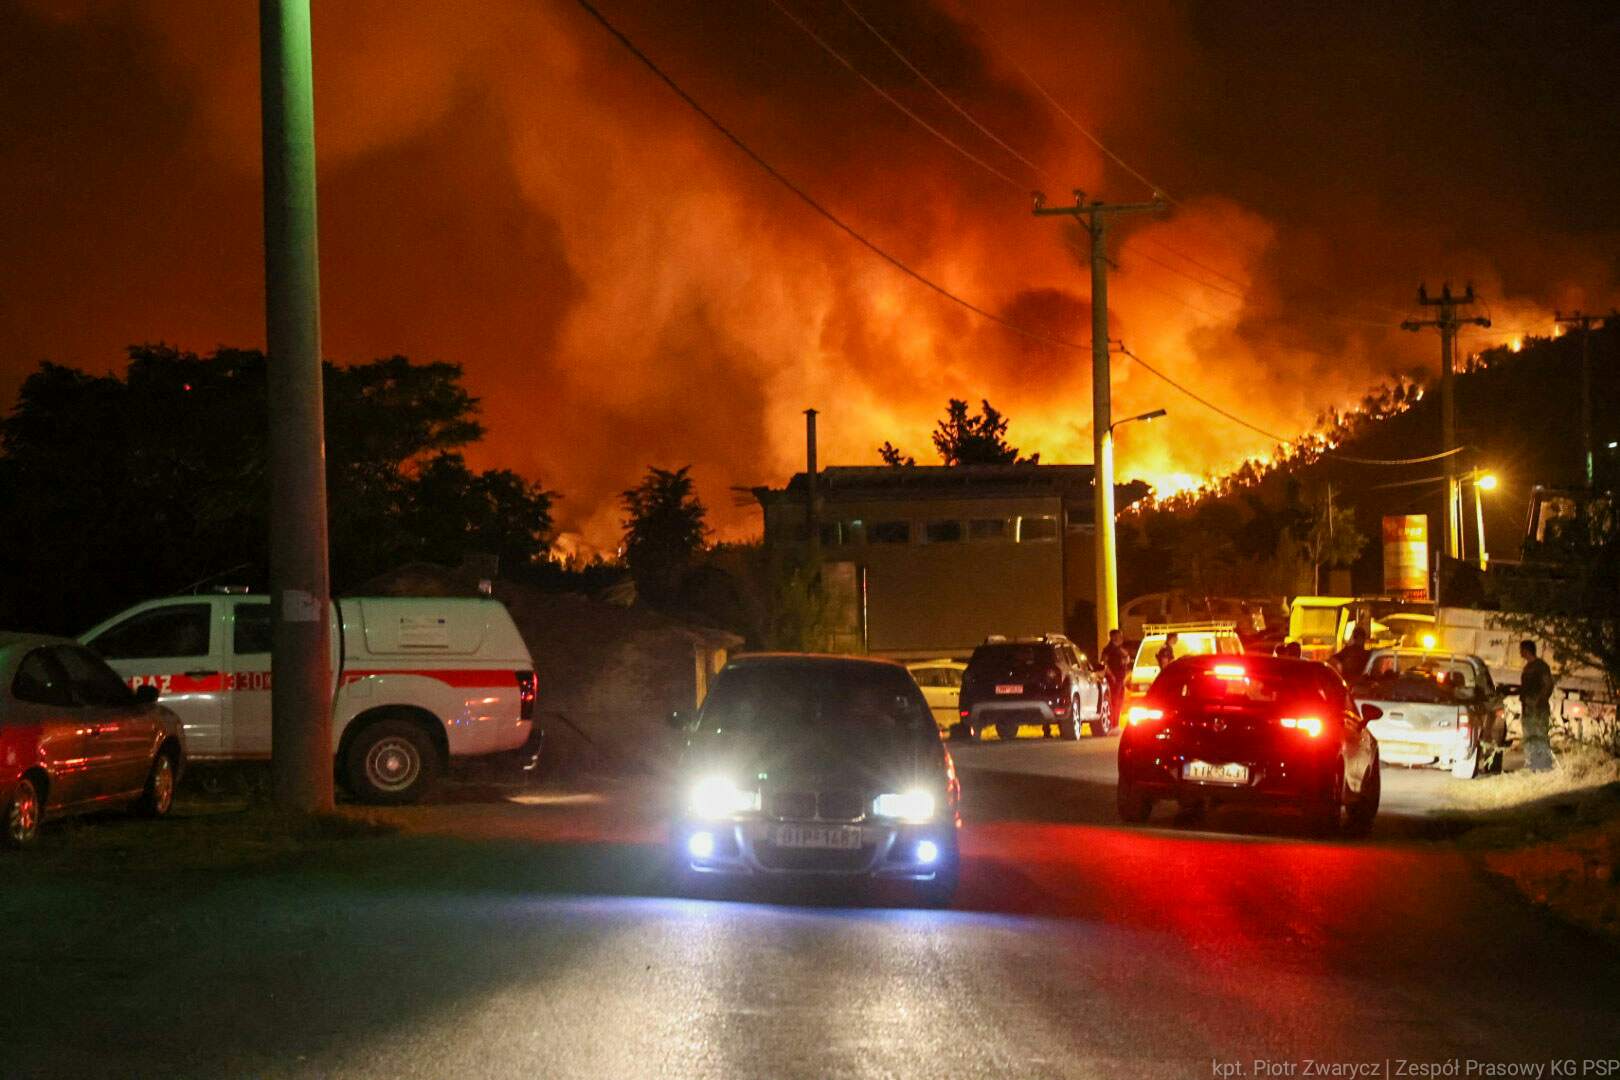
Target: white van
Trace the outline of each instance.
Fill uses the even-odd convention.
[[[526,749],[539,732],[533,720],[538,686],[531,656],[504,606],[490,598],[385,598],[344,598],[332,605],[333,739],[339,777],[357,798],[378,802],[415,802],[452,759]],[[168,597],[139,604],[103,622],[79,637],[134,686],[156,685],[162,702],[181,716],[183,745],[189,762],[268,761],[271,748],[271,602],[269,596],[229,593]]]

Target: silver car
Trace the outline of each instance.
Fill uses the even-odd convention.
[[[1380,746],[1380,760],[1386,763],[1447,769],[1457,778],[1467,779],[1486,772],[1500,772],[1507,738],[1506,715],[1502,698],[1485,662],[1479,656],[1403,648],[1376,649],[1369,657],[1366,671],[1352,689],[1358,705],[1376,705],[1384,715],[1368,725]]]

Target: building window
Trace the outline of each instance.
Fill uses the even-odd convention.
[[[1006,540],[1012,536],[1011,522],[1004,518],[995,518],[991,519],[973,519],[968,522],[968,536],[971,541],[983,541]]]
[[[911,522],[902,521],[874,521],[869,524],[867,530],[869,542],[873,544],[910,544]]]
[[[1057,517],[1050,515],[1031,515],[1018,518],[1018,541],[1022,543],[1056,540],[1058,533]]]
[[[823,523],[820,527],[820,541],[823,546],[847,546],[860,543],[863,523],[857,519],[852,521],[835,521]]]
[[[927,523],[925,528],[924,537],[926,543],[934,544],[939,543],[955,543],[963,540],[963,526],[961,521],[955,520],[935,520]]]

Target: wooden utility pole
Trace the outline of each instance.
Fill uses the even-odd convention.
[[[310,0],[260,0],[261,80],[269,429],[270,520],[270,571],[272,602],[272,759],[274,799],[279,809],[300,813],[327,812],[333,807],[331,644],[322,372],[319,338],[318,260]]]
[[[1439,329],[1441,341],[1441,452],[1447,454],[1444,460],[1447,498],[1444,539],[1444,547],[1447,557],[1461,559],[1462,510],[1457,470],[1455,407],[1455,340],[1458,329],[1464,325],[1491,326],[1489,318],[1481,316],[1459,317],[1457,307],[1476,303],[1472,284],[1467,285],[1464,296],[1454,297],[1449,283],[1444,283],[1440,297],[1430,298],[1423,283],[1418,288],[1418,302],[1421,306],[1438,308],[1435,319],[1409,319],[1402,322],[1402,329],[1415,332],[1427,327]]]
[[[1585,486],[1592,488],[1595,483],[1595,470],[1591,381],[1591,329],[1594,323],[1601,322],[1607,323],[1610,318],[1620,319],[1620,315],[1600,316],[1590,315],[1577,311],[1568,316],[1555,311],[1555,324],[1580,328],[1582,338],[1581,385],[1580,412]]]
[[[1110,218],[1122,214],[1149,212],[1161,213],[1167,208],[1164,200],[1156,195],[1150,203],[1106,204],[1098,200],[1087,202],[1083,191],[1075,189],[1073,206],[1047,207],[1043,193],[1035,193],[1033,213],[1037,216],[1070,216],[1080,223],[1090,238],[1094,476],[1094,508],[1096,564],[1096,618],[1098,650],[1108,641],[1109,631],[1119,624],[1114,506],[1113,443],[1111,413],[1111,376],[1107,297],[1107,229]],[[1067,528],[1066,522],[1060,521],[1060,528]]]

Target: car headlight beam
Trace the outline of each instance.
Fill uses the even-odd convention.
[[[697,782],[690,791],[689,808],[695,817],[708,819],[723,818],[741,814],[756,812],[760,809],[760,793],[756,790],[743,789],[724,777],[708,777]]]
[[[911,822],[919,822],[931,820],[935,816],[936,802],[934,795],[928,791],[915,789],[902,793],[887,793],[879,795],[874,801],[873,808],[874,814],[879,817],[894,818]]]

